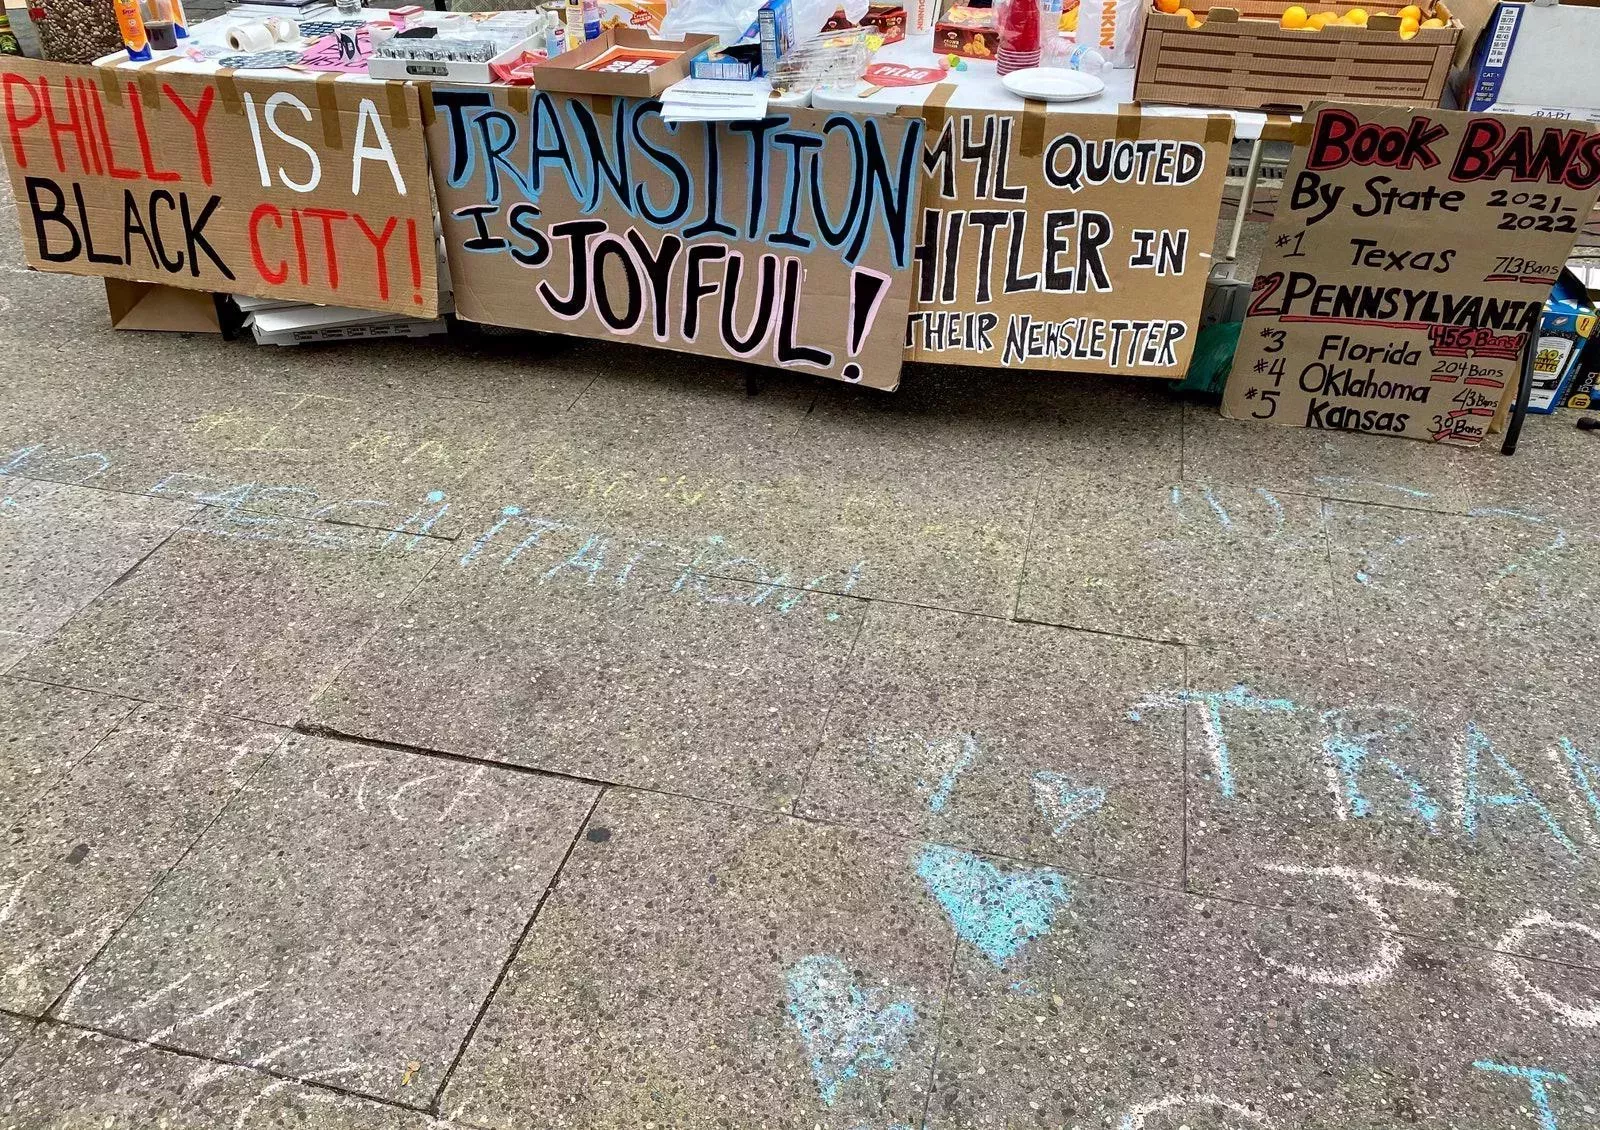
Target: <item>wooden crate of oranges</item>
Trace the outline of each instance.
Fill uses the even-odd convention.
[[[1463,27],[1438,0],[1426,7],[1383,8],[1354,1],[1286,6],[1274,0],[1238,0],[1232,7],[1184,7],[1185,0],[1156,0],[1147,15],[1136,76],[1135,99],[1142,102],[1299,112],[1318,100],[1336,99],[1433,107],[1439,105]]]

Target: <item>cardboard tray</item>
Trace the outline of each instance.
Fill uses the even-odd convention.
[[[717,36],[691,35],[681,41],[656,39],[647,32],[632,28],[611,28],[582,46],[565,52],[534,68],[535,84],[540,90],[637,98],[653,98],[671,85],[688,77],[692,60],[718,43]],[[584,65],[600,57],[614,47],[675,52],[677,57],[644,74],[613,74],[582,70]]]
[[[1372,13],[1368,27],[1329,27],[1319,31],[1287,30],[1277,24],[1287,0],[1237,0],[1234,6],[1191,9],[1206,20],[1200,28],[1190,28],[1183,17],[1152,9],[1147,13],[1133,94],[1137,102],[1240,108],[1299,113],[1315,102],[1333,99],[1437,107],[1444,95],[1453,58],[1464,29],[1442,2],[1424,8],[1425,14],[1448,20],[1445,28],[1419,30],[1409,41],[1398,38],[1398,18],[1358,0],[1312,0],[1303,4],[1308,10],[1340,12],[1360,6]]]
[[[370,78],[400,80],[413,79],[486,85],[498,81],[492,68],[518,60],[527,52],[544,51],[545,44],[542,36],[532,36],[487,62],[443,62],[382,58],[375,55],[369,59],[367,72]]]

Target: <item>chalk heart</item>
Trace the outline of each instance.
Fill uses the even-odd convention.
[[[891,999],[888,989],[858,987],[849,967],[834,957],[815,955],[798,960],[787,972],[788,1011],[811,1057],[811,1069],[823,1103],[834,1106],[844,1085],[869,1070],[893,1071],[916,1021],[915,1007],[905,999]]]
[[[1071,898],[1068,882],[1056,871],[1046,868],[1008,870],[1004,872],[972,853],[944,847],[927,847],[919,857],[917,872],[951,920],[959,936],[978,947],[997,966],[1001,966],[1030,941],[1049,932],[1056,910]]]

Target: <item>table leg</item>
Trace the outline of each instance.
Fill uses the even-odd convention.
[[[1236,261],[1245,220],[1253,204],[1254,193],[1258,183],[1265,143],[1264,139],[1257,137],[1253,142],[1241,195],[1233,223],[1225,261],[1230,262]]]

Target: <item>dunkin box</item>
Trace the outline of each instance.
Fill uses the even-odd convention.
[[[673,84],[689,76],[691,61],[717,45],[717,36],[691,35],[682,40],[661,40],[635,28],[612,28],[603,30],[600,36],[535,67],[535,84],[542,91],[608,95],[632,98],[652,98]]]

